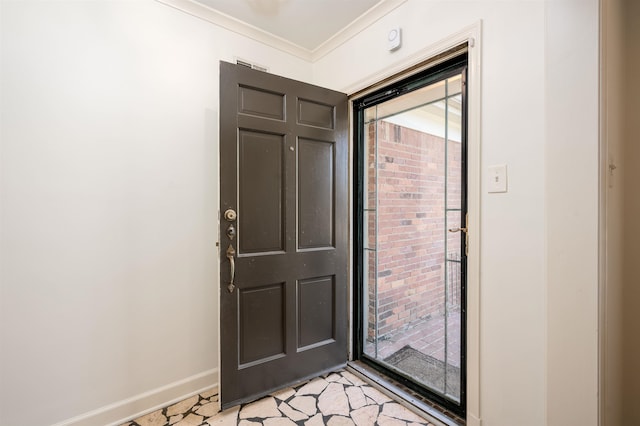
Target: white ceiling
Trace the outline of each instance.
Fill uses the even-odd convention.
[[[196,2],[288,41],[309,51],[313,51],[379,3],[385,3],[380,0],[192,0]]]

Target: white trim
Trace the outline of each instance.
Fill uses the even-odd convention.
[[[605,379],[607,360],[607,288],[608,254],[607,250],[608,194],[607,187],[609,159],[608,127],[608,98],[609,94],[607,82],[609,76],[608,69],[608,51],[607,47],[608,37],[608,31],[610,27],[609,3],[605,0],[599,0],[599,7],[599,133],[599,182],[598,207],[599,211],[598,236],[599,240],[598,249],[598,379],[598,426],[606,425],[607,419],[605,415],[608,390]]]
[[[481,386],[480,365],[481,319],[480,313],[481,305],[481,283],[480,279],[481,267],[481,184],[483,177],[481,164],[482,124],[482,21],[479,22],[457,34],[454,38],[465,37],[469,40],[473,40],[468,51],[468,76],[467,80],[468,110],[467,136],[468,146],[468,182],[469,242],[467,289],[467,423],[470,426],[481,426],[480,390]]]
[[[407,1],[408,0],[382,0],[374,6],[345,27],[312,51],[311,61],[315,62],[331,52],[358,34],[372,25],[380,19]]]
[[[468,150],[468,180],[469,246],[469,252],[467,268],[467,409],[467,426],[480,426],[482,422],[480,414],[480,340],[480,318],[481,296],[480,288],[481,206],[481,183],[483,179],[481,164],[481,130],[482,36],[482,21],[478,21],[454,34],[433,44],[384,70],[370,75],[341,90],[350,96],[391,77],[462,44],[468,41],[468,74],[467,78],[468,114],[467,132]]]
[[[466,425],[471,426],[481,426],[482,424],[482,422],[480,418],[478,418],[471,414],[467,414],[466,423]]]
[[[212,23],[228,30],[244,36],[300,58],[307,61],[312,61],[312,55],[311,51],[287,40],[214,9],[192,0],[155,0],[161,3],[179,10],[196,17]]]
[[[105,406],[57,423],[51,426],[90,426],[99,424],[110,426],[117,425],[180,401],[193,395],[201,393],[217,386],[218,378],[218,369],[212,369],[134,396]]]
[[[465,28],[454,34],[424,48],[396,63],[386,68],[382,71],[378,71],[371,74],[348,86],[341,88],[340,91],[352,95],[361,91],[375,84],[400,73],[425,61],[438,55],[448,51],[455,47],[467,42],[469,43],[469,50],[481,48],[474,43],[479,43],[481,31],[481,21],[478,22]],[[469,58],[473,55],[470,51]]]
[[[346,42],[377,21],[408,0],[381,0],[375,5],[315,49],[311,50],[278,36],[193,0],[155,0],[161,3],[239,34],[310,62],[315,62]]]

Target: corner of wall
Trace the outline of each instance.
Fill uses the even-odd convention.
[[[559,0],[545,3],[545,201],[546,335],[546,424],[550,426],[570,424],[596,425],[598,421],[598,392],[599,256],[599,121],[599,43],[598,34],[599,6],[598,1]]]
[[[175,382],[111,404],[58,423],[51,426],[90,426],[100,424],[115,426],[180,401],[193,395],[201,393],[207,390],[218,386],[218,369],[212,369]]]

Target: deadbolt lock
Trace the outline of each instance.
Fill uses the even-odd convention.
[[[237,218],[237,213],[232,209],[227,209],[224,213],[224,219],[228,221],[228,222],[232,222],[236,220]]]
[[[233,240],[236,235],[236,230],[233,224],[230,224],[227,229],[226,233],[229,239],[232,240]]]

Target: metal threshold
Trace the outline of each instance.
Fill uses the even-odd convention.
[[[465,426],[465,422],[461,422],[455,418],[455,416],[432,406],[417,398],[402,387],[394,384],[391,380],[362,362],[358,361],[350,361],[347,366],[347,370],[357,375],[388,396],[400,403],[404,406],[437,426]]]

